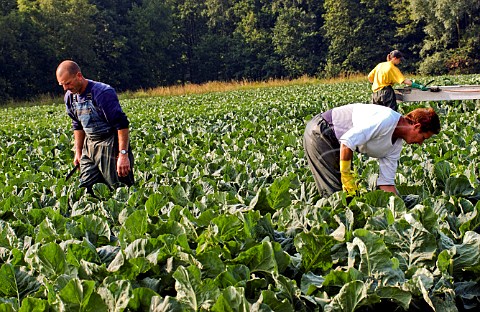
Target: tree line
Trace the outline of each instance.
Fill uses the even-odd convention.
[[[203,0],[0,0],[0,91],[0,101],[28,99],[43,94],[61,94],[62,90],[55,81],[55,68],[61,60],[71,59],[79,63],[86,77],[108,83],[120,91],[142,89],[180,84],[238,80],[265,80],[273,78],[296,78],[303,75],[322,77],[331,77],[353,73],[366,73],[385,57],[393,49],[400,49],[406,57],[402,70],[413,73],[432,74],[474,73],[480,70],[480,1],[476,0]]]

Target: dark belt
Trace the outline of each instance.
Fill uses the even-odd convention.
[[[326,115],[327,118],[325,118],[322,113],[319,117],[317,125],[318,129],[324,138],[331,142],[332,147],[337,148],[340,146],[337,138],[334,131],[333,125],[332,123],[328,121],[329,115],[331,118],[331,113]]]
[[[102,141],[107,139],[116,134],[116,131],[110,131],[106,133],[102,133],[88,134],[85,136],[88,137],[90,140],[95,141]]]
[[[377,93],[381,91],[392,90],[390,91],[394,92],[393,87],[389,85],[387,86],[386,86],[379,90],[373,93]]]
[[[332,120],[332,110],[329,110],[321,114],[322,118],[326,121],[333,132],[334,132],[334,128]]]

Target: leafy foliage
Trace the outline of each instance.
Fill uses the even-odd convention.
[[[320,199],[303,155],[302,138],[305,124],[314,114],[342,104],[369,100],[367,83],[345,83],[286,87],[189,96],[126,100],[122,104],[131,121],[132,144],[135,155],[136,185],[111,191],[103,185],[96,185],[94,198],[79,187],[75,177],[65,182],[65,176],[72,166],[72,136],[63,105],[3,109],[4,121],[0,127],[0,233],[0,306],[6,310],[29,311],[39,310],[118,311],[172,310],[195,311],[317,311],[397,309],[412,311],[434,309],[478,309],[480,260],[478,156],[478,103],[471,101],[428,103],[440,113],[443,131],[420,146],[405,146],[396,178],[398,188],[408,201],[373,188],[379,165],[373,160],[358,156],[353,161],[362,182],[360,195],[348,201],[342,191]],[[477,76],[437,77],[451,83],[470,83]],[[401,104],[400,109],[406,112],[423,104]]]
[[[61,95],[62,91],[55,79],[55,68],[63,59],[72,59],[78,62],[87,78],[108,83],[120,91],[138,91],[164,86],[199,84],[214,81],[261,81],[280,78],[293,79],[305,76],[334,77],[357,73],[367,73],[393,49],[400,49],[407,56],[401,71],[426,75],[478,73],[480,68],[479,54],[480,8],[478,0],[407,0],[397,1],[363,0],[323,1],[259,0],[115,0],[3,0],[0,4],[0,48],[2,52],[0,59],[0,105],[17,100],[32,100],[39,96]]]

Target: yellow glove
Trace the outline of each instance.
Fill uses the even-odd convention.
[[[351,170],[351,160],[340,160],[340,165],[341,179],[342,187],[343,191],[347,192],[347,194],[353,196],[355,195],[358,188],[356,184],[355,179]]]

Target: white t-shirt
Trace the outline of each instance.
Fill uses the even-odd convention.
[[[338,140],[352,150],[365,154],[370,157],[378,158],[380,170],[377,185],[394,185],[395,176],[399,158],[402,149],[403,139],[398,139],[392,142],[392,135],[401,116],[402,115],[389,108],[375,104],[351,104],[338,107],[332,109],[332,122],[336,136]]]

